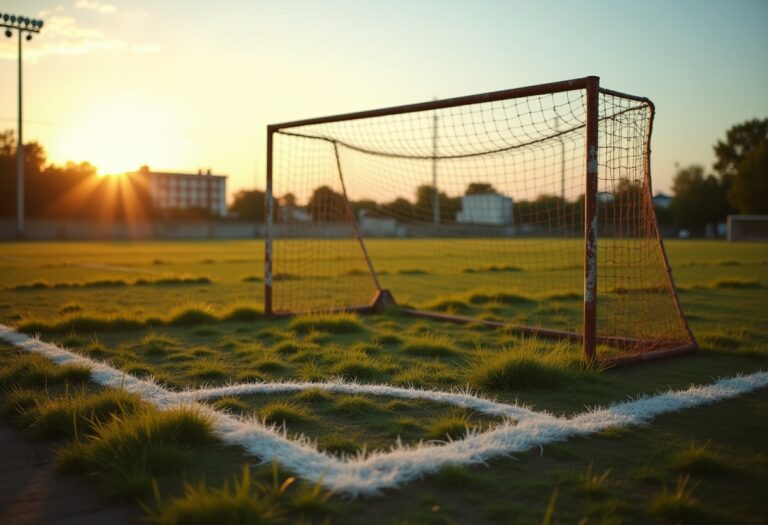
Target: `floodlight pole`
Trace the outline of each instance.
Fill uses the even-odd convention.
[[[438,119],[437,110],[435,110],[433,115],[432,152],[432,174],[433,198],[433,222],[435,226],[440,225],[440,207],[439,194],[437,182],[437,166],[438,144]]]
[[[18,137],[17,150],[17,237],[22,239],[25,235],[25,226],[24,221],[25,217],[24,200],[25,202],[24,172],[23,118],[22,79],[22,41],[26,38],[29,42],[32,38],[31,33],[39,33],[43,25],[43,21],[20,16],[11,15],[3,12],[0,16],[0,27],[6,27],[5,34],[8,38],[12,37],[12,29],[17,30],[18,34],[18,128],[17,133]],[[24,32],[28,33],[25,38]]]

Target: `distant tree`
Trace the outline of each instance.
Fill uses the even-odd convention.
[[[715,144],[714,149],[716,160],[713,167],[720,177],[727,191],[729,190],[742,162],[762,141],[768,139],[768,119],[754,119],[735,125],[726,131],[725,141],[719,141]]]
[[[329,186],[322,186],[314,190],[308,204],[308,209],[313,221],[343,221],[348,219],[348,210],[345,197],[341,194],[334,191]]]
[[[264,222],[265,218],[265,192],[258,190],[241,190],[235,194],[234,199],[229,208],[232,213],[236,214],[239,219],[251,221]]]
[[[768,214],[768,139],[764,139],[741,161],[728,194],[729,201],[741,214]]]
[[[427,222],[432,222],[434,217],[433,213],[435,190],[433,186],[429,185],[422,185],[417,188],[416,197],[416,202],[414,206],[414,213],[416,220]],[[440,192],[438,195],[440,215],[440,221],[442,224],[455,222],[456,215],[461,209],[461,198],[449,198],[446,193]]]
[[[293,207],[297,206],[297,199],[294,194],[289,192],[280,197],[279,202],[279,206],[289,207]]]
[[[674,199],[671,206],[677,226],[689,228],[723,221],[729,209],[722,183],[714,175],[705,176],[704,168],[699,165],[692,165],[678,170],[673,182]]]
[[[356,217],[359,217],[359,211],[364,210],[370,215],[378,215],[379,205],[375,201],[368,199],[363,200],[357,201],[352,202],[352,207]]]
[[[494,187],[490,183],[478,182],[474,182],[469,184],[465,192],[465,195],[482,194],[493,194],[498,193]]]
[[[393,201],[382,205],[381,208],[382,212],[388,216],[400,221],[409,221],[414,220],[414,207],[412,203],[406,199],[402,198],[398,198]]]

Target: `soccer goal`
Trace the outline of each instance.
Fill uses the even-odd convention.
[[[598,76],[437,101],[271,125],[267,129],[265,313],[274,316],[323,311],[369,311],[397,303],[404,313],[449,321],[515,328],[524,333],[583,341],[585,360],[619,363],[693,351],[697,346],[680,306],[653,210],[650,170],[650,142],[654,105],[647,99],[601,88]]]
[[[768,215],[728,215],[727,220],[727,241],[768,241]]]

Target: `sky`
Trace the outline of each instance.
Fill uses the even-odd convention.
[[[52,163],[91,161],[103,173],[131,172],[146,163],[155,171],[196,172],[200,168],[227,175],[229,195],[241,189],[265,188],[265,126],[272,123],[493,91],[592,75],[600,76],[603,87],[651,98],[658,109],[652,144],[654,191],[669,191],[677,165],[702,164],[709,170],[714,160],[713,146],[731,126],[752,118],[768,118],[768,0],[527,1],[505,0],[284,0],[273,2],[253,0],[211,2],[199,0],[3,0],[0,11],[44,19],[44,30],[24,45],[24,139],[40,141]],[[16,40],[0,36],[0,129],[16,129],[17,108]]]

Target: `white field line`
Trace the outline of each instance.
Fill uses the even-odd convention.
[[[204,404],[198,406],[213,419],[217,435],[226,443],[239,445],[264,461],[276,460],[299,477],[320,483],[335,492],[349,495],[374,494],[436,472],[447,464],[464,465],[483,463],[492,458],[532,449],[550,443],[591,434],[611,427],[637,425],[663,414],[716,402],[768,386],[768,373],[762,372],[720,380],[707,386],[694,386],[682,391],[672,391],[591,410],[569,418],[536,412],[524,407],[499,403],[464,392],[453,393],[334,381],[325,383],[261,383],[174,392],[59,347],[19,333],[0,324],[0,338],[24,350],[42,354],[57,363],[75,363],[90,366],[94,382],[136,393],[162,409],[228,395],[265,394],[320,389],[332,392],[357,393],[427,400],[470,408],[488,414],[505,416],[506,421],[483,433],[469,433],[465,438],[444,443],[420,443],[414,446],[396,444],[391,450],[338,458],[318,450],[309,439],[288,440],[284,431],[266,425],[254,418],[238,418]]]

